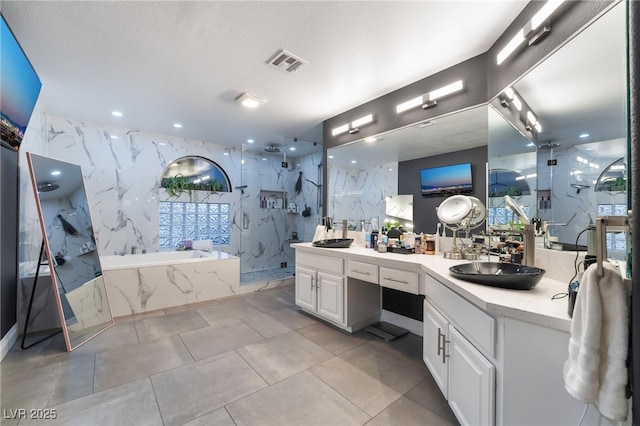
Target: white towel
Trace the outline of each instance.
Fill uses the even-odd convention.
[[[598,277],[596,264],[585,270],[578,292],[571,325],[571,335],[569,345],[569,357],[564,366],[565,390],[575,398],[586,403],[594,404],[603,416],[613,420],[626,421],[628,405],[625,391],[628,377],[626,363],[628,351],[629,299],[619,271],[615,266],[608,262],[603,262],[603,277]]]

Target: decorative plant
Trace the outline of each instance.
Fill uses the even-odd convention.
[[[224,185],[217,180],[206,181],[197,183],[191,182],[181,174],[175,174],[177,175],[162,181],[164,181],[162,185],[170,196],[178,197],[185,191],[200,191],[219,192],[224,190]]]

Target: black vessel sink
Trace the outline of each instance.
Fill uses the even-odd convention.
[[[452,266],[449,269],[451,275],[462,280],[495,287],[518,290],[529,290],[535,287],[542,278],[546,271],[536,267],[525,266],[517,264],[492,262],[473,262]]]
[[[312,242],[312,245],[316,247],[327,248],[349,248],[352,243],[354,239],[348,238],[335,238],[333,239],[328,239],[320,240]]]

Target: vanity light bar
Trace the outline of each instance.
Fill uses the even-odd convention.
[[[421,105],[422,105],[423,101],[423,96],[419,96],[403,103],[397,105],[396,107],[396,111],[397,113],[401,113],[405,111]]]
[[[333,129],[332,130],[332,136],[334,136],[347,132],[349,129],[349,124],[345,124],[343,125],[342,125]]]
[[[374,120],[373,114],[369,114],[351,122],[332,129],[332,137],[343,133],[348,132],[352,134],[358,133],[360,127],[372,123]]]
[[[397,105],[396,110],[397,113],[401,113],[407,110],[420,106],[423,108],[428,108],[436,105],[437,104],[436,100],[460,91],[464,89],[464,84],[462,80],[459,80],[435,90]]]
[[[547,20],[550,16],[565,0],[548,0],[544,6],[532,17],[531,22],[531,30],[534,31],[543,23]]]
[[[565,0],[548,0],[545,4],[532,18],[525,26],[518,31],[518,32],[497,55],[496,59],[498,65],[502,64],[524,41],[535,33],[538,28],[563,4]]]
[[[517,95],[514,95],[513,99],[512,100],[513,104],[519,112],[520,111],[522,110],[522,104],[520,100]]]
[[[353,121],[351,124],[352,129],[358,128],[361,126],[371,123],[373,120],[373,116],[372,114],[368,114],[368,115]]]
[[[434,101],[441,98],[462,90],[463,88],[463,80],[459,80],[455,82],[436,90],[429,92],[428,97],[428,101]]]

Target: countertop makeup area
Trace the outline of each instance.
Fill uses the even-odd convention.
[[[449,260],[440,255],[380,253],[372,249],[355,246],[349,248],[335,249],[316,248],[309,243],[296,243],[291,245],[294,249],[322,255],[367,262],[373,262],[379,265],[424,272],[448,287],[456,293],[486,312],[499,316],[503,316],[563,331],[570,331],[571,319],[567,312],[567,298],[551,299],[555,294],[567,292],[568,283],[549,278],[543,277],[536,287],[530,290],[510,290],[471,283],[452,277],[449,273],[449,267],[462,263],[469,262],[462,260]],[[424,286],[420,285],[420,294],[425,294]]]

